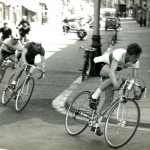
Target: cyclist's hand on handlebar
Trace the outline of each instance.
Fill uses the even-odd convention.
[[[140,98],[138,92],[139,91],[134,91],[134,96],[136,100],[140,100]]]
[[[120,88],[119,84],[115,85],[112,89],[112,91],[119,90]]]

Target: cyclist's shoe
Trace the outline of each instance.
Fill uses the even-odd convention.
[[[15,90],[16,86],[17,85],[12,84],[11,83],[8,87],[13,90]]]
[[[96,135],[100,136],[104,134],[103,133],[100,128],[101,127],[97,127],[97,128],[93,126],[92,128],[91,126],[91,131],[93,131]]]
[[[89,105],[91,109],[96,110],[97,108],[98,101],[97,100],[92,98],[91,96],[89,99]]]

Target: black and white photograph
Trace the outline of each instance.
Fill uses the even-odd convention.
[[[115,150],[150,150],[150,0],[0,0],[0,150]]]

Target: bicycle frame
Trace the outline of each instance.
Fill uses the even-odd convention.
[[[111,102],[109,106],[102,112],[100,112],[102,113],[98,115],[98,113],[97,116],[98,116],[96,122],[97,122],[99,118],[104,116],[110,108],[114,106],[116,104],[118,103],[116,102],[119,102],[118,106],[117,115],[117,119],[120,123],[120,121],[123,122],[125,124],[124,120],[123,119],[123,115],[121,120],[119,120],[119,117],[118,116],[121,104],[123,102],[126,100],[125,93],[125,88],[126,88],[128,83],[132,83],[128,80],[126,80],[124,84],[123,82],[123,86],[121,85],[123,87],[120,88],[118,94],[119,92],[119,97],[114,99],[117,99],[113,102]],[[102,80],[102,76],[100,80],[101,80],[100,82],[99,83],[91,93],[90,96],[91,96],[100,85],[101,84],[103,84],[101,82]],[[95,119],[94,118],[94,114],[97,112],[94,110],[93,109],[92,114],[91,120]],[[134,85],[138,87],[142,87],[140,85],[135,83]],[[124,106],[123,109],[122,111],[124,111]],[[146,94],[146,89],[145,92]],[[145,98],[145,95],[144,96]]]

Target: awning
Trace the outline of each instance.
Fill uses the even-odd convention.
[[[26,3],[24,4],[22,4],[22,6],[31,11],[36,12],[47,12],[47,10],[42,10],[42,8],[38,5],[33,4],[29,3],[30,4]]]

